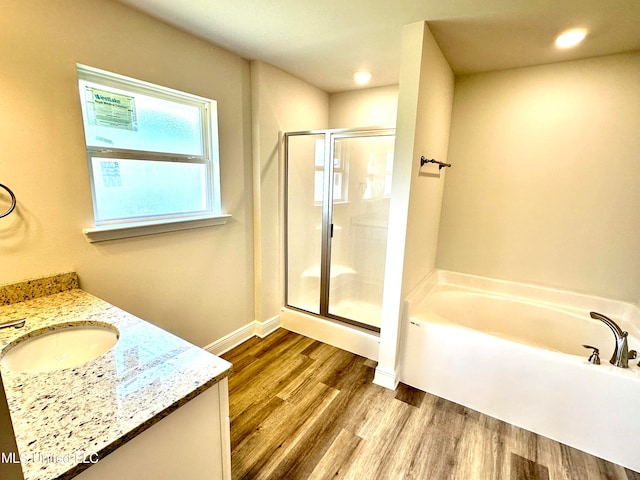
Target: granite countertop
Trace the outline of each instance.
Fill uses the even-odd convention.
[[[119,339],[115,346],[104,355],[78,367],[41,373],[19,373],[0,366],[13,424],[25,480],[69,479],[88,467],[98,458],[102,458],[229,374],[231,364],[78,288],[0,306],[0,321],[27,318],[24,328],[19,329],[9,328],[0,329],[0,351],[21,336],[53,325],[82,322],[103,322],[115,326],[119,332]]]

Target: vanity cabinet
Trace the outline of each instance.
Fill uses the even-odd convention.
[[[18,365],[0,364],[8,412],[12,423],[24,480],[136,480],[149,478],[154,480],[201,479],[227,480],[231,478],[228,378],[232,367],[230,363],[154,325],[124,311],[78,288],[75,275],[63,275],[76,280],[60,292],[42,289],[46,294],[0,306],[0,317],[10,320],[27,319],[21,329],[0,329],[0,351],[34,338],[80,325],[107,325],[118,333],[117,342],[106,352],[80,365],[49,369],[23,369]],[[27,290],[35,285],[53,285],[59,289],[61,275],[5,287],[5,296],[22,298]]]
[[[230,434],[228,398],[228,381],[226,377],[221,380],[143,432],[136,436],[107,456],[76,476],[76,480],[137,480],[150,477],[155,480],[173,480],[182,478],[192,480],[206,479],[219,480],[231,480]]]

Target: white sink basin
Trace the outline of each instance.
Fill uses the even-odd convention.
[[[76,367],[101,356],[115,345],[119,337],[119,331],[111,325],[100,322],[93,322],[88,325],[83,322],[65,324],[42,329],[19,338],[4,349],[0,364],[4,367],[16,372],[45,372]]]

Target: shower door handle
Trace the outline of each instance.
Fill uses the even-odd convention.
[[[333,238],[334,231],[334,227],[333,222],[330,227],[330,238]]]

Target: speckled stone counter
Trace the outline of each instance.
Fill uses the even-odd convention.
[[[61,292],[76,288],[79,288],[79,281],[76,272],[69,272],[61,274],[33,279],[23,281],[23,282],[0,286],[0,305],[6,305],[24,301],[39,297]]]
[[[0,321],[27,318],[26,325],[20,329],[8,328],[0,329],[0,350],[29,332],[59,324],[82,321],[108,323],[119,329],[119,340],[113,348],[102,356],[78,367],[42,373],[19,373],[0,366],[23,469],[25,480],[69,479],[91,466],[91,462],[107,455],[228,375],[232,364],[77,288],[0,307]]]

